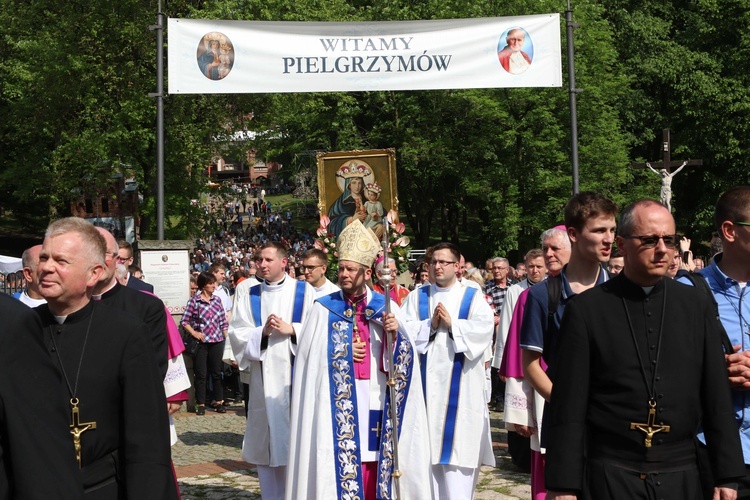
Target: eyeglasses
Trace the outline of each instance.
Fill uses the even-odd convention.
[[[624,236],[622,235],[620,236],[626,239],[636,239],[640,240],[643,248],[654,248],[658,243],[661,239],[667,248],[675,248],[677,244],[677,235],[667,235],[663,236],[649,235],[640,236],[638,235],[634,235]]]
[[[323,265],[304,265],[300,266],[301,271],[304,272],[311,271],[319,267],[323,267]]]
[[[742,226],[750,226],[750,222],[733,221],[733,225],[734,224]]]
[[[456,264],[457,262],[458,261],[437,260],[433,260],[429,263],[434,267],[438,267],[437,266],[441,267],[445,267],[449,265]]]

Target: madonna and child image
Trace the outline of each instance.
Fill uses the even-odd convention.
[[[217,32],[210,32],[202,37],[198,45],[197,52],[197,60],[198,66],[203,76],[211,80],[221,80],[228,76],[232,69],[234,62],[235,54],[233,46],[230,40],[223,33]]]

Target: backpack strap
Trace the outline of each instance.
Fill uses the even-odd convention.
[[[554,316],[559,306],[561,298],[562,288],[562,278],[561,273],[547,279],[548,289],[548,299],[547,303],[548,307],[547,323],[545,326],[545,337],[550,326],[554,320]]]

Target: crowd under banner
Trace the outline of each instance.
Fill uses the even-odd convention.
[[[252,93],[449,89],[466,88],[562,87],[560,24],[559,14],[491,18],[417,21],[343,23],[325,22],[275,22],[168,19],[168,90],[170,94]]]

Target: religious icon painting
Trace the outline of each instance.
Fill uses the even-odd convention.
[[[203,36],[199,42],[196,55],[198,67],[203,76],[211,80],[221,80],[228,76],[231,71],[234,64],[235,54],[234,48],[228,37],[222,33],[218,32],[210,32]]]
[[[395,150],[390,148],[379,150],[321,153],[317,156],[318,170],[319,207],[321,215],[327,216],[329,220],[327,227],[328,233],[337,237],[346,225],[357,218],[380,238],[383,231],[383,219],[390,209],[398,210],[398,200],[396,182]]]

